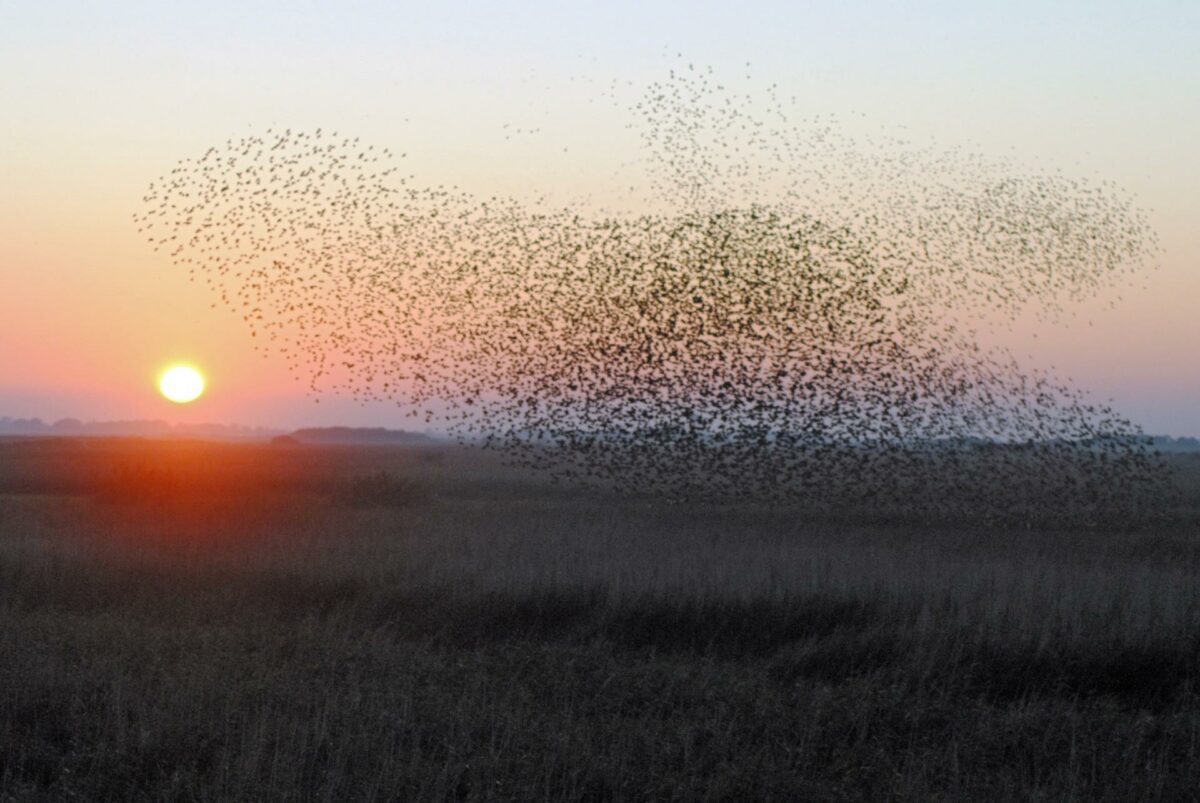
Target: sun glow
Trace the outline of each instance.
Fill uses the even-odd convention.
[[[159,376],[158,386],[163,396],[172,402],[185,403],[195,400],[202,394],[205,388],[205,381],[203,376],[196,368],[186,365],[176,365],[168,368]]]

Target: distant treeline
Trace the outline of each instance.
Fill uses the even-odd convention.
[[[229,424],[204,423],[198,424],[173,424],[160,420],[143,420],[88,422],[66,417],[49,424],[39,418],[22,418],[0,417],[0,436],[151,437],[190,437],[219,440],[254,441],[278,440],[317,444],[418,444],[435,442],[435,438],[423,433],[377,427],[351,427],[343,426],[303,428],[290,432],[280,429]],[[1149,436],[1150,447],[1165,453],[1200,452],[1200,437]],[[604,440],[605,434],[596,434],[597,440]]]
[[[1200,452],[1200,438],[1189,437],[1151,436],[1152,446],[1162,452],[1174,453],[1183,452]]]
[[[265,441],[273,439],[285,442],[309,443],[380,444],[431,444],[434,439],[425,434],[379,427],[371,428],[344,427],[302,428],[289,433],[281,429],[230,424],[203,423],[199,424],[173,424],[160,420],[140,420],[97,422],[84,422],[71,417],[48,423],[39,418],[20,418],[0,417],[0,436],[27,436],[42,437],[61,436],[84,437],[138,437],[161,438],[181,437],[231,441]]]
[[[19,436],[136,437],[191,437],[224,440],[266,440],[281,433],[279,429],[231,424],[204,423],[196,424],[171,424],[162,420],[141,420],[86,422],[73,418],[64,418],[49,424],[39,418],[18,418],[0,417],[0,435]]]
[[[326,443],[369,445],[374,444],[430,444],[435,440],[426,434],[378,427],[374,428],[362,428],[338,426],[333,427],[297,429],[289,435],[280,436],[274,441],[321,444]]]

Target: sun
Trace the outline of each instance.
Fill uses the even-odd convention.
[[[205,388],[205,381],[203,375],[194,367],[187,365],[174,365],[163,371],[158,380],[158,386],[163,396],[172,402],[185,403],[193,401],[201,395]]]

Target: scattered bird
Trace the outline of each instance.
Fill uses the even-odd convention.
[[[359,401],[390,399],[424,421],[442,420],[460,439],[501,450],[513,463],[546,471],[555,479],[686,500],[760,499],[830,512],[849,508],[994,516],[1039,509],[1098,518],[1120,511],[1153,509],[1165,488],[1165,470],[1138,428],[1107,406],[1087,403],[1085,393],[1046,374],[1024,371],[1008,353],[979,346],[977,331],[998,314],[1009,321],[1030,308],[1045,316],[1149,264],[1158,247],[1144,214],[1108,183],[1096,186],[1056,174],[1024,174],[1006,162],[886,137],[849,136],[833,116],[797,117],[772,84],[761,97],[727,88],[709,70],[690,64],[653,83],[624,109],[643,146],[637,176],[614,175],[613,187],[627,188],[624,212],[481,197],[442,184],[415,186],[391,152],[330,131],[276,131],[230,140],[178,165],[149,189],[135,221],[148,240],[241,313],[253,334],[316,393],[344,393]],[[523,129],[505,124],[505,139]]]

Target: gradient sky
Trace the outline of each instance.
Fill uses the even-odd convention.
[[[662,77],[676,55],[733,74],[750,60],[755,75],[776,82],[814,112],[856,113],[910,134],[1088,178],[1115,180],[1148,208],[1164,249],[1160,268],[1113,306],[1099,298],[1063,324],[1038,332],[1020,326],[1007,342],[1030,365],[1053,366],[1155,433],[1200,434],[1200,56],[1200,2],[794,3],[520,2],[431,3],[185,2],[64,3],[7,1],[0,12],[0,415],[98,419],[151,418],[290,426],[337,423],[405,425],[401,410],[325,398],[316,405],[280,364],[255,353],[241,320],[144,244],[130,220],[149,181],[213,144],[270,126],[332,129],[407,153],[422,178],[486,192],[589,181],[589,167],[620,156],[621,139],[607,137],[587,90],[613,79],[647,81]],[[496,149],[502,124],[526,121],[547,108],[572,127],[573,155],[545,159],[529,148]],[[151,384],[164,362],[190,359],[206,370],[211,392],[185,408],[162,401]]]

